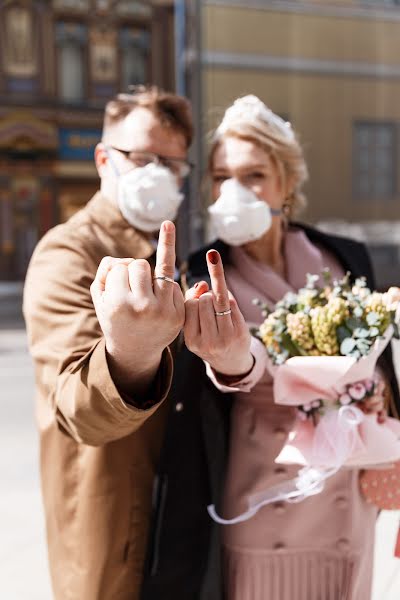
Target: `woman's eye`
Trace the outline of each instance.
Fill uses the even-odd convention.
[[[265,174],[261,172],[254,172],[250,174],[250,178],[251,177],[254,179],[263,179],[265,178]]]
[[[220,175],[215,175],[217,176],[213,176],[213,183],[216,184],[222,184],[227,178],[226,176]]]

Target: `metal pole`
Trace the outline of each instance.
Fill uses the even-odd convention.
[[[175,0],[174,8],[175,12],[175,54],[176,88],[177,93],[186,96],[192,102],[195,133],[195,138],[190,153],[190,160],[196,165],[185,188],[186,200],[180,211],[178,219],[178,251],[181,259],[185,259],[189,253],[200,247],[204,241],[200,191],[202,172],[202,148],[201,89],[201,0]]]
[[[186,41],[186,4],[185,0],[175,0],[174,5],[174,25],[175,47],[175,87],[178,94],[185,96],[186,94],[186,73],[185,56],[187,39]]]
[[[189,57],[189,65],[188,73],[190,77],[191,85],[190,98],[193,105],[193,110],[195,130],[195,138],[193,146],[193,162],[197,165],[192,180],[190,212],[190,217],[189,221],[190,225],[190,251],[194,251],[204,244],[204,228],[202,204],[201,184],[204,170],[203,159],[204,136],[203,125],[202,73],[202,19],[201,0],[191,0],[192,11],[191,16],[191,51]]]

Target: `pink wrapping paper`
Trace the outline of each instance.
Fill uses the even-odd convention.
[[[339,409],[336,407],[328,408],[316,427],[309,419],[305,421],[297,420],[294,429],[290,433],[286,444],[277,458],[278,463],[338,469],[343,466],[364,468],[393,462],[400,459],[400,422],[389,417],[383,424],[378,424],[376,414],[366,415],[353,404]],[[393,329],[389,327],[384,336],[376,341],[369,354],[358,360],[346,356],[294,357],[289,359],[281,366],[270,366],[274,379],[274,394],[276,403],[291,406],[299,406],[320,399],[334,403],[345,385],[373,378],[377,360],[391,339]]]

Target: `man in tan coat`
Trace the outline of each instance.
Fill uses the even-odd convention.
[[[193,135],[190,108],[183,98],[153,89],[118,97],[106,106],[102,143],[96,148],[96,163],[101,181],[100,190],[81,211],[66,223],[58,226],[45,235],[36,248],[27,275],[24,297],[24,311],[36,377],[37,416],[40,433],[41,471],[51,575],[56,600],[134,600],[138,598],[151,504],[152,484],[164,428],[168,394],[172,375],[172,359],[169,347],[184,324],[184,301],[178,285],[173,282],[175,259],[175,233],[173,223],[167,222],[161,229],[156,258],[154,233],[166,218],[173,220],[180,201],[178,187],[190,169],[185,157]],[[168,200],[155,210],[147,195],[149,188]],[[150,211],[151,221],[145,221]]]
[[[178,189],[190,169],[186,156],[193,135],[190,108],[185,99],[153,88],[130,95],[119,96],[106,106],[102,143],[96,149],[96,163],[101,181],[100,192],[73,218],[47,233],[36,248],[29,267],[24,292],[24,312],[36,376],[37,416],[40,434],[41,472],[51,575],[55,600],[139,600],[150,518],[154,516],[152,497],[158,497],[157,472],[167,416],[178,410],[179,402],[168,397],[173,372],[171,346],[185,324],[185,335],[194,339],[192,360],[205,372],[203,361],[229,378],[248,372],[255,362],[250,352],[250,333],[233,300],[228,298],[222,265],[217,252],[209,253],[208,264],[212,289],[204,282],[186,294],[186,306],[179,284],[174,281],[175,261],[175,234],[174,221],[182,197]],[[195,598],[187,590],[200,584],[191,566],[179,580],[181,598]],[[204,481],[194,466],[197,459],[188,454],[188,466],[199,485]],[[196,505],[209,529],[206,502],[198,496]],[[202,546],[198,563],[202,571],[209,552],[208,545]],[[198,538],[188,531],[190,549],[198,547]],[[161,594],[147,589],[144,597],[158,600]],[[185,360],[179,360],[180,378],[185,374]],[[177,442],[175,450],[180,453],[189,449]],[[177,600],[175,591],[163,592]],[[178,553],[185,547],[178,539]],[[179,568],[181,557],[173,562]],[[183,413],[190,418],[190,408]]]

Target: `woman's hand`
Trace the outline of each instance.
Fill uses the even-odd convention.
[[[219,253],[215,250],[210,250],[207,254],[207,264],[211,281],[211,291],[206,282],[200,282],[186,292],[185,311],[186,315],[184,329],[185,342],[188,349],[208,363],[218,373],[228,376],[240,376],[249,372],[253,367],[254,359],[250,352],[251,335],[236,301],[227,289],[222,261]]]

